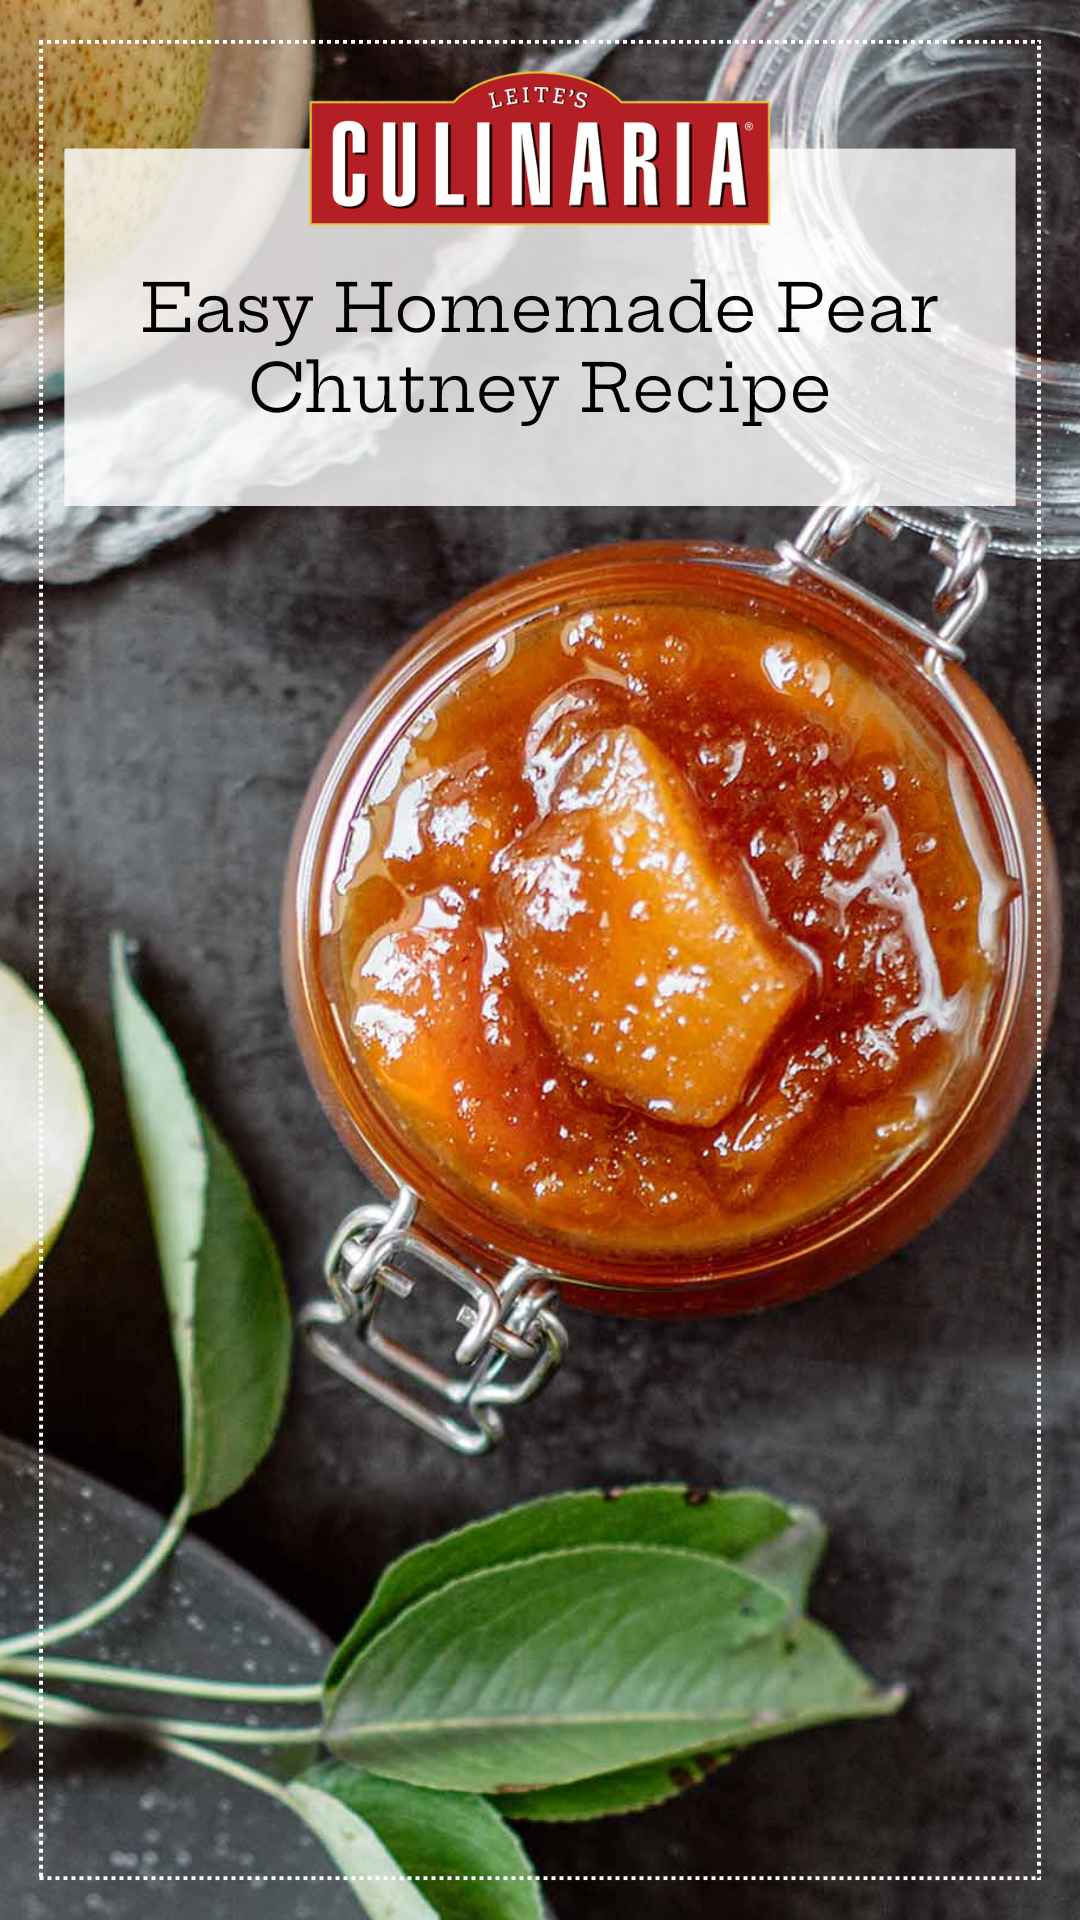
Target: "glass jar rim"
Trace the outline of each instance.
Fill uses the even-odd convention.
[[[1080,41],[1080,24],[1071,0],[1042,0],[1034,22],[1019,0],[951,0],[954,32],[941,6],[932,25],[926,18],[925,0],[758,0],[713,76],[708,97],[726,99],[769,97],[773,108],[773,138],[784,145],[828,151],[854,142],[844,140],[849,80],[871,42],[895,50],[883,60],[882,100],[896,101],[896,50],[901,44],[923,48],[962,45],[965,54],[1013,44],[1020,52],[1042,35],[1061,34]],[[1017,350],[1008,356],[1016,383],[1018,421],[1035,449],[1018,474],[1016,507],[971,510],[990,529],[993,550],[1019,556],[1080,556],[1080,466],[1074,450],[1080,427],[1080,363]],[[929,512],[914,506],[899,514],[909,526],[925,531],[955,531],[963,513]],[[990,350],[971,336],[960,344],[976,365]],[[923,31],[904,34],[905,15],[921,16]],[[1012,18],[1013,36],[995,40],[994,28],[1000,33]]]

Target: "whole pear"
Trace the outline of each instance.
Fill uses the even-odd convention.
[[[30,309],[38,300],[39,125],[38,120],[39,41],[44,45],[44,286],[47,301],[62,295],[64,270],[63,157],[65,147],[186,147],[193,141],[202,108],[213,49],[197,43],[214,35],[217,0],[21,0],[3,8],[4,59],[0,67],[0,313]],[[173,39],[195,44],[145,44]],[[93,43],[128,40],[129,45]]]

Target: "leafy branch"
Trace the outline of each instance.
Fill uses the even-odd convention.
[[[894,1713],[904,1692],[879,1689],[805,1608],[826,1535],[817,1514],[749,1489],[707,1495],[671,1485],[560,1494],[523,1504],[415,1549],[388,1566],[320,1682],[275,1685],[162,1674],[45,1652],[115,1614],[163,1567],[190,1517],[224,1501],[259,1464],[281,1420],[292,1332],[278,1255],[237,1165],[193,1096],[173,1047],[133,983],[126,944],[117,936],[112,951],[113,1008],[124,1081],[161,1267],[184,1413],[184,1492],[153,1547],[116,1588],[66,1619],[0,1642],[0,1717],[135,1736],[270,1795],[315,1832],[374,1920],[540,1920],[537,1878],[507,1820],[580,1820],[650,1807],[693,1786],[746,1746],[818,1724]],[[319,1704],[320,1716],[307,1725],[235,1724],[104,1710],[53,1692],[53,1683],[252,1705]],[[278,1751],[273,1775],[218,1749],[234,1745]],[[293,1751],[297,1773],[282,1781],[279,1758]]]

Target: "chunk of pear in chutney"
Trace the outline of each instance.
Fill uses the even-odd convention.
[[[352,1034],[379,1088],[420,1139],[448,1165],[480,1174],[527,1158],[536,1145],[524,1138],[538,1123],[537,1099],[523,1097],[537,1043],[531,1011],[511,993],[501,930],[484,925],[476,911],[457,889],[445,886],[409,902],[397,925],[374,933],[357,951],[348,977]]]
[[[626,726],[597,732],[568,760],[552,792],[552,810],[502,855],[498,897],[514,978],[564,1059],[624,1102],[671,1123],[704,1128],[724,1118],[741,1101],[767,1045],[809,990],[814,969],[798,947],[772,927],[752,884],[736,860],[719,860],[708,845],[693,797],[677,768],[638,728]]]
[[[4,59],[0,71],[0,313],[25,311],[38,304],[38,116],[39,40],[46,40],[44,59],[44,291],[47,302],[61,296],[64,279],[64,151],[66,147],[179,148],[192,145],[206,93],[216,21],[216,0],[41,0],[31,3],[4,8]],[[116,244],[112,216],[103,212],[100,244],[105,251]]]

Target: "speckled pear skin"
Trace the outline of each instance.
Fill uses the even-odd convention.
[[[64,276],[63,153],[66,146],[186,147],[193,141],[205,94],[213,47],[199,43],[215,31],[216,0],[45,0],[4,9],[4,58],[0,71],[0,313],[26,311],[38,302],[38,43],[68,40],[146,42],[176,40],[195,43],[166,45],[46,44],[44,52],[45,124],[44,283],[47,302],[61,297]]]

